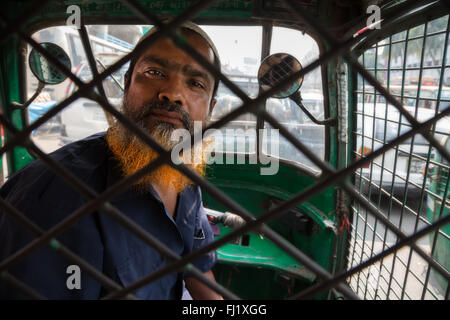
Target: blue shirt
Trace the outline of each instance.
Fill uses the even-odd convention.
[[[98,211],[84,217],[57,238],[64,245],[122,286],[127,286],[167,264],[160,254],[102,211]],[[138,193],[131,188],[119,194],[109,202],[141,227],[161,241],[178,255],[185,255],[213,241],[213,235],[202,204],[200,187],[192,185],[179,193],[176,211],[175,220],[170,215],[154,189],[149,185],[149,193]],[[0,191],[2,197],[40,227],[47,230],[68,216],[86,202],[83,196],[50,169],[40,160],[36,160],[10,177]],[[98,299],[109,292],[81,269],[81,289],[68,290],[66,281],[71,274],[66,271],[73,263],[47,245],[36,250],[7,271],[47,298],[54,299]],[[68,145],[52,153],[52,157],[98,193],[103,192],[122,178],[118,162],[112,154],[107,145],[104,133],[99,133]],[[33,235],[3,212],[0,212],[0,260],[3,260],[34,239]],[[183,274],[172,273],[137,290],[134,294],[141,299],[181,299]],[[196,267],[205,272],[211,269],[217,259],[214,251],[203,256],[193,263]],[[0,298],[22,298],[15,291],[0,281]]]

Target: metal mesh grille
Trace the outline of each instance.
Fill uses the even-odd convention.
[[[446,72],[448,65],[448,16],[443,16],[386,38],[365,51],[360,57],[360,62],[419,120],[431,117],[439,113],[449,100],[445,97],[446,83]],[[399,228],[409,234],[430,224],[428,217],[446,215],[449,202],[444,189],[438,191],[430,185],[439,175],[439,181],[445,186],[447,182],[446,172],[448,165],[436,160],[436,151],[420,136],[414,136],[355,172],[360,192],[373,201],[374,205]],[[408,248],[403,248],[392,255],[351,278],[352,289],[363,297],[369,299],[441,299],[445,297],[448,284],[444,281],[430,280],[430,274],[434,274],[428,263]],[[356,92],[358,104],[355,113],[358,125],[356,132],[357,140],[356,157],[361,157],[393,139],[410,128],[410,123],[399,114],[363,79],[359,78]],[[382,250],[396,241],[396,236],[387,230],[361,208],[357,203],[352,206],[354,213],[354,225],[350,263],[354,265]],[[449,238],[444,228],[419,240],[418,245],[431,254],[444,266],[448,269],[448,259],[442,256],[437,257],[437,247],[447,247]],[[444,119],[433,127],[434,136],[443,142],[447,141],[449,133]]]
[[[343,179],[356,171],[362,178],[361,167],[406,141],[422,135],[443,159],[449,160],[449,150],[438,142],[429,131],[433,124],[448,115],[450,111],[447,104],[443,103],[434,116],[424,121],[419,121],[406,111],[398,101],[373,77],[378,74],[364,68],[365,60],[359,62],[347,50],[360,39],[355,38],[343,43],[338,43],[318,24],[296,7],[295,1],[286,0],[285,5],[316,34],[329,44],[330,48],[317,60],[254,99],[249,98],[235,85],[224,76],[216,71],[214,67],[174,33],[184,20],[191,19],[213,2],[200,0],[163,27],[159,18],[133,1],[123,1],[142,21],[162,28],[137,46],[135,50],[99,74],[88,84],[83,83],[20,29],[20,21],[25,21],[42,5],[42,1],[36,1],[15,23],[2,16],[3,27],[0,34],[0,41],[4,41],[10,34],[15,33],[48,58],[78,86],[79,90],[59,104],[31,125],[20,131],[13,126],[5,116],[0,115],[0,121],[11,137],[0,150],[2,154],[17,145],[25,145],[40,158],[57,174],[73,185],[88,200],[86,204],[66,219],[49,230],[41,230],[1,198],[0,205],[3,211],[30,231],[37,238],[28,245],[0,263],[1,279],[34,298],[44,298],[9,274],[7,270],[25,256],[38,248],[49,244],[56,252],[79,265],[87,273],[98,281],[110,292],[104,299],[124,297],[135,298],[132,294],[135,290],[168,273],[187,271],[227,298],[237,299],[239,293],[233,293],[207,279],[191,263],[200,256],[223,245],[234,238],[251,230],[258,229],[270,240],[314,273],[322,281],[295,295],[291,298],[310,298],[332,287],[348,298],[357,299],[364,285],[358,279],[354,292],[345,285],[345,281],[352,276],[364,277],[364,271],[378,261],[402,248],[410,248],[436,270],[448,284],[449,272],[414,241],[433,233],[449,223],[449,215],[441,214],[425,227],[407,235],[381,210],[369,202],[359,187],[355,188]],[[218,128],[246,112],[252,112],[261,117],[276,129],[323,171],[317,183],[255,219],[252,215],[211,184],[184,166],[175,166],[170,159],[170,154],[157,144],[149,135],[135,127],[131,122],[108,103],[104,96],[95,92],[93,88],[100,87],[103,80],[127,61],[164,36],[171,36],[174,42],[219,79],[243,101],[243,105],[205,129]],[[273,117],[258,106],[273,93],[322,64],[338,56],[342,56],[355,72],[359,72],[364,79],[407,119],[411,127],[390,141],[381,140],[383,145],[338,171],[323,161],[299,141]],[[128,129],[160,153],[159,158],[135,174],[123,180],[99,195],[35,146],[29,138],[31,132],[50,119],[71,102],[81,97],[87,97],[101,104],[105,110],[122,122]],[[195,182],[230,210],[247,220],[246,224],[211,244],[183,257],[177,255],[111,205],[108,200],[148,172],[164,163],[169,163]],[[332,275],[265,225],[297,205],[336,183],[356,202],[353,206],[356,219],[373,219],[396,235],[398,241],[378,254],[368,253],[363,244],[357,240],[360,220],[356,220],[353,228],[354,236],[351,266],[348,271]],[[57,237],[79,219],[100,208],[166,258],[170,264],[125,288],[115,283],[58,242]],[[85,45],[86,55],[93,58],[89,46]],[[83,30],[80,34],[86,43],[87,34]],[[409,163],[413,157],[414,149],[409,154]],[[431,162],[430,150],[425,161]],[[410,2],[401,7],[406,11]],[[364,222],[362,228],[367,229],[368,223]],[[90,66],[96,70],[94,61]],[[363,234],[363,240],[370,238]],[[444,296],[448,297],[448,289]],[[367,34],[378,32],[374,30]],[[446,34],[448,40],[448,26]]]

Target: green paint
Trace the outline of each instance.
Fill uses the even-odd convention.
[[[66,21],[69,16],[66,12],[68,5],[76,5],[80,7],[83,19],[87,21],[93,18],[104,19],[106,11],[111,18],[126,19],[134,15],[122,1],[96,0],[57,1],[55,0],[48,3],[28,21],[28,25],[47,20],[57,20]],[[232,0],[234,1],[216,1],[196,17],[200,18],[251,18],[252,6],[252,1]],[[175,16],[180,14],[197,2],[195,1],[175,1],[139,0],[138,3],[141,7],[155,14],[167,16]],[[4,12],[6,16],[13,18],[18,17],[29,4],[26,2],[9,2],[5,4]]]
[[[61,246],[58,240],[54,239],[52,239],[49,244],[50,244],[51,248],[55,250],[58,250]]]
[[[427,218],[430,223],[432,223],[449,215],[450,211],[448,205],[444,205],[444,201],[448,202],[450,198],[449,182],[450,178],[449,174],[450,170],[447,162],[446,167],[441,167],[435,166],[432,170],[430,190],[433,194],[428,195],[427,200]],[[432,255],[437,261],[449,271],[450,269],[450,242],[446,236],[450,234],[450,224],[447,224],[439,229],[440,233],[433,232],[429,234],[430,244],[436,243]],[[432,269],[433,274],[437,280],[443,292],[447,291],[448,282],[441,274]],[[435,161],[439,163],[445,164],[440,154],[436,153]]]
[[[257,234],[252,233],[240,237],[235,243],[226,244],[217,250],[218,258],[218,265],[215,270],[221,284],[236,289],[240,297],[253,299],[266,298],[280,298],[285,297],[287,291],[291,290],[300,283],[305,284],[314,280],[314,276],[297,261],[266,238],[262,238]],[[280,163],[279,173],[273,176],[265,176],[259,175],[259,165],[220,165],[210,166],[207,170],[207,179],[250,213],[256,217],[268,210],[267,206],[270,198],[277,198],[281,200],[290,199],[294,195],[312,186],[315,182],[314,178],[303,173],[296,168]],[[335,221],[334,208],[334,190],[332,186],[320,194],[311,198],[305,202],[298,204],[297,208],[310,217],[316,225],[312,234],[303,234],[295,231],[286,224],[276,220],[267,224],[275,231],[300,250],[311,258],[328,271],[332,270],[333,262],[332,258],[335,254],[333,244],[337,238],[333,231],[326,228],[324,220]],[[267,287],[250,291],[243,288],[242,282],[250,287],[254,286],[251,279],[255,276],[250,271],[261,276],[266,273],[266,278],[273,278],[280,274],[295,278],[289,287],[282,292],[277,292],[278,284],[273,282]],[[205,192],[203,196],[204,206],[221,211],[230,211]],[[219,238],[231,232],[230,228],[221,226]],[[270,290],[270,294],[259,290]],[[226,278],[231,275],[232,280]]]
[[[2,112],[18,130],[23,128],[21,112],[17,110],[12,111],[9,107],[12,102],[22,102],[20,97],[19,72],[19,43],[16,37],[9,37],[0,48],[0,70],[1,106]],[[9,175],[13,173],[21,168],[32,160],[25,148],[18,146],[8,152],[7,153]],[[9,141],[11,138],[11,133],[4,128],[5,142]]]

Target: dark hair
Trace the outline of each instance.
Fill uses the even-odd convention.
[[[133,56],[131,60],[130,61],[129,67],[125,74],[124,79],[125,77],[125,85],[124,90],[126,93],[131,82],[131,77],[136,63],[139,58],[139,56]],[[212,97],[210,102],[210,106],[217,92],[219,84],[219,80],[215,79],[214,87],[213,88]],[[214,66],[220,73],[221,67],[220,61],[216,55],[215,53],[214,55]],[[186,28],[182,28],[182,30],[189,33],[198,34],[194,31]],[[210,107],[210,112],[212,111]]]

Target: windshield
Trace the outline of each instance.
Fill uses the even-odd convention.
[[[220,56],[222,72],[251,98],[257,97],[259,92],[257,73],[261,60],[262,26],[202,26],[216,45]],[[32,138],[44,151],[50,152],[63,145],[107,129],[109,125],[108,119],[103,110],[96,102],[83,98],[75,101],[59,113],[52,122],[34,131]],[[99,72],[130,52],[142,35],[152,27],[133,25],[94,25],[87,28]],[[298,138],[311,147],[317,150],[320,157],[324,158],[324,127],[313,124],[304,114],[297,105],[289,99],[281,99],[269,98],[266,103],[267,111],[283,124]],[[35,33],[32,37],[38,42],[54,42],[68,53],[72,63],[72,72],[84,82],[90,81],[93,77],[77,30],[70,27],[63,26],[47,28]],[[222,137],[215,141],[215,151],[252,154],[256,152],[256,116],[248,113],[236,118],[221,129]],[[274,27],[272,37],[270,53],[283,52],[292,54],[305,66],[319,56],[318,46],[312,38],[296,30]],[[44,91],[29,108],[29,121],[33,122],[50,108],[76,91],[77,87],[67,79],[59,85],[47,86]],[[301,90],[304,104],[315,117],[323,118],[323,106],[322,83],[320,70],[316,69],[305,77]],[[263,153],[304,164],[312,164],[284,138],[272,139],[270,134],[263,137]],[[242,105],[242,100],[221,82],[216,97],[217,102],[208,121],[216,121]],[[103,81],[103,87],[110,103],[119,108],[122,104],[124,75],[128,67],[127,63],[109,77]],[[37,81],[28,68],[27,79],[28,96],[31,97],[37,88]],[[245,145],[238,147],[240,141],[245,141]],[[265,128],[272,129],[266,123]],[[236,129],[243,129],[245,134]]]

